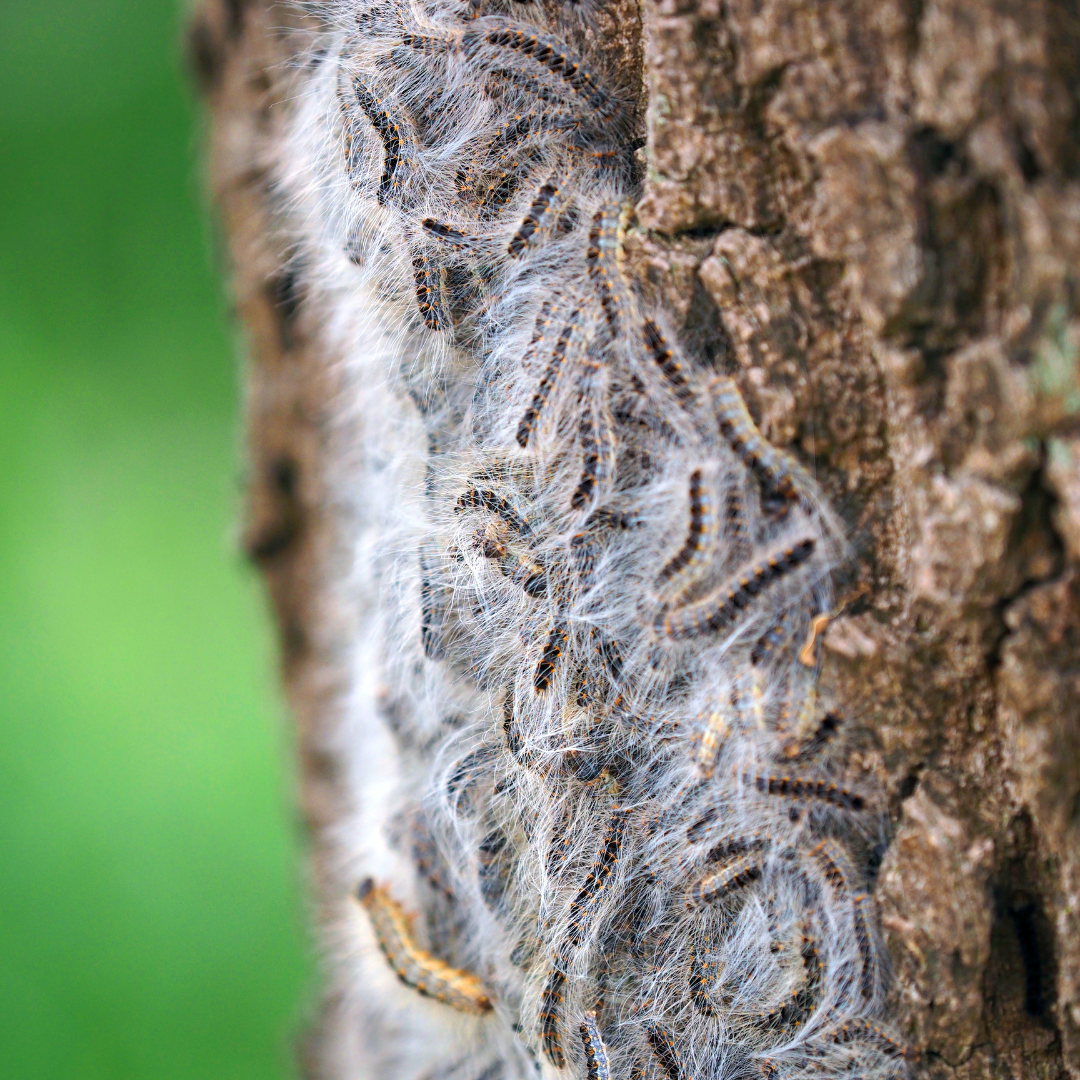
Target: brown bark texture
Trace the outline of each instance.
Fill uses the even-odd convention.
[[[963,1080],[1080,1077],[1080,8],[1075,0],[648,0],[622,0],[596,23],[631,67],[640,65],[648,144],[639,152],[648,173],[629,256],[638,278],[686,322],[682,333],[735,376],[764,434],[810,463],[851,528],[859,555],[841,611],[823,639],[827,666],[866,724],[865,751],[885,766],[894,834],[876,888],[893,967],[899,1024],[922,1051],[921,1075]],[[274,225],[270,150],[287,114],[289,58],[301,47],[306,16],[263,0],[202,0],[189,29],[190,56],[209,109],[210,179],[237,316],[247,335],[247,551],[263,570],[280,629],[285,686],[299,732],[300,802],[310,834],[313,906],[344,887],[329,838],[342,802],[333,732],[346,678],[342,646],[351,618],[335,600],[335,582],[347,564],[340,513],[328,495],[327,462],[348,460],[350,434],[332,420],[336,359],[321,351]],[[335,1077],[333,994],[301,1053],[309,1076]]]

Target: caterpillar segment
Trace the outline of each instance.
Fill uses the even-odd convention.
[[[782,775],[767,775],[748,773],[743,774],[744,783],[765,795],[786,797],[794,800],[801,799],[819,801],[844,810],[859,811],[865,809],[865,800],[863,796],[824,779],[805,778]]]
[[[518,426],[516,437],[517,442],[523,449],[528,447],[530,439],[540,416],[548,402],[568,353],[575,331],[581,309],[576,309],[570,314],[556,340],[542,377],[538,385],[535,393]]]
[[[589,231],[586,258],[589,278],[594,285],[608,327],[613,338],[618,340],[628,313],[629,293],[623,271],[623,238],[633,212],[632,204],[624,200],[613,200],[605,204],[593,214]]]
[[[353,77],[352,84],[356,102],[375,130],[382,143],[384,152],[382,173],[377,187],[377,200],[381,204],[401,199],[406,181],[415,161],[416,139],[410,124],[403,115],[396,115],[387,104],[371,87],[358,77]]]
[[[705,875],[697,882],[687,894],[686,905],[688,909],[702,908],[726,899],[759,879],[762,873],[762,861],[758,855],[746,855],[735,859],[724,866]]]
[[[647,1038],[656,1060],[668,1080],[692,1080],[685,1069],[682,1056],[672,1034],[659,1024],[651,1023],[646,1028]]]
[[[787,499],[813,505],[813,494],[817,486],[804,468],[789,454],[776,448],[762,436],[751,416],[745,402],[734,381],[728,376],[718,375],[711,381],[709,389],[717,417],[720,433],[747,465],[756,471],[770,489]]]
[[[664,583],[681,576],[692,576],[695,568],[706,558],[710,540],[715,535],[716,521],[714,508],[701,469],[696,469],[690,474],[688,499],[689,507],[689,519],[686,537],[681,547],[665,564],[659,573],[659,582]]]

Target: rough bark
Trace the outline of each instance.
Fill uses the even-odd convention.
[[[923,1075],[961,1078],[1080,1077],[1080,278],[1080,8],[1074,0],[645,0],[613,7],[614,43],[632,68],[640,61],[647,106],[646,186],[630,258],[638,276],[686,320],[685,337],[735,375],[766,436],[810,462],[851,527],[859,555],[840,614],[823,639],[831,675],[861,708],[865,754],[885,769],[894,834],[876,886],[896,978],[900,1023],[924,1052]],[[335,600],[334,582],[346,565],[341,514],[330,499],[325,466],[349,455],[350,433],[331,423],[336,358],[321,352],[275,231],[266,153],[287,112],[288,60],[303,35],[303,19],[263,0],[205,0],[190,27],[190,53],[210,110],[211,177],[237,313],[247,333],[248,468],[245,546],[264,571],[281,632],[284,680],[299,732],[301,808],[310,831],[314,903],[349,885],[333,860],[331,834],[341,803],[334,730],[346,678],[341,648],[350,617]],[[309,1076],[337,1077],[332,999],[304,1054]]]

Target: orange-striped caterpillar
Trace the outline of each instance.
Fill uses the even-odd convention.
[[[862,997],[868,1001],[874,997],[879,980],[878,951],[875,947],[873,927],[876,921],[872,896],[866,893],[861,893],[852,898],[854,934],[860,958],[859,986]]]
[[[682,1058],[672,1034],[658,1024],[652,1023],[647,1026],[647,1035],[648,1041],[658,1062],[669,1080],[693,1080],[686,1073],[683,1067]]]
[[[510,501],[498,495],[492,490],[470,486],[467,490],[461,493],[457,499],[456,508],[459,511],[484,509],[497,516],[510,528],[522,536],[530,536],[531,530],[528,520],[516,510]]]
[[[579,312],[576,308],[569,316],[556,342],[546,369],[529,406],[523,416],[516,433],[516,440],[522,448],[527,447],[538,417],[546,405],[565,359],[575,327]]]
[[[910,1062],[917,1062],[921,1056],[918,1050],[904,1044],[884,1028],[862,1018],[853,1018],[842,1023],[833,1030],[831,1038],[837,1043],[844,1044],[859,1041],[867,1041],[881,1048],[887,1056]]]
[[[582,448],[582,471],[580,480],[571,497],[571,508],[582,509],[591,502],[597,485],[603,480],[607,472],[608,443],[610,439],[610,424],[602,408],[595,410],[587,407],[582,414],[579,424],[579,435]]]
[[[417,306],[425,325],[432,330],[446,329],[448,318],[444,308],[439,270],[425,252],[417,252],[412,261]]]
[[[682,364],[677,358],[655,322],[646,318],[643,323],[644,342],[649,355],[668,383],[677,399],[685,405],[692,397],[693,392],[684,372]]]
[[[554,1066],[561,1068],[566,1064],[559,1031],[568,967],[573,954],[582,944],[591,926],[601,897],[616,866],[628,819],[625,808],[616,804],[611,811],[600,849],[591,866],[585,881],[570,905],[565,934],[557,949],[541,999],[540,1024],[544,1053]]]
[[[704,716],[704,723],[699,732],[695,754],[696,762],[700,775],[706,779],[712,778],[718,754],[730,731],[729,717],[726,710],[717,709]]]
[[[841,787],[833,782],[822,779],[803,778],[784,776],[769,776],[744,773],[744,782],[764,794],[785,796],[794,799],[808,799],[821,801],[846,810],[861,811],[865,805],[865,800],[860,794]]]
[[[595,1013],[586,1013],[579,1027],[586,1061],[586,1080],[610,1080],[610,1068],[606,1049],[597,1027]]]
[[[564,967],[567,959],[560,953],[556,958],[551,968],[541,996],[541,1005],[539,1017],[542,1046],[546,1057],[557,1068],[565,1068],[566,1061],[559,1032],[567,976]]]
[[[603,836],[601,847],[590,868],[587,878],[570,906],[567,931],[564,940],[564,947],[574,950],[580,946],[588,931],[601,897],[616,867],[628,820],[627,808],[616,804],[611,810]]]
[[[472,241],[468,235],[447,223],[430,218],[424,218],[421,223],[422,229],[439,240],[445,242],[454,250],[461,250],[467,247]]]
[[[717,902],[761,877],[762,867],[760,857],[752,855],[746,855],[734,859],[724,866],[705,875],[692,887],[687,897],[687,908],[702,907]]]
[[[356,891],[356,899],[368,914],[376,939],[388,962],[403,984],[460,1011],[481,1014],[491,1009],[491,1003],[479,980],[473,975],[453,968],[418,947],[413,940],[409,921],[400,907],[385,891],[368,878],[361,882]]]
[[[602,311],[613,335],[618,335],[620,328],[620,309],[625,307],[623,280],[618,263],[621,239],[633,206],[621,200],[616,200],[602,206],[593,216],[588,237],[588,247],[585,255],[589,276],[597,288]]]
[[[550,630],[547,639],[536,666],[533,678],[533,690],[540,695],[548,690],[569,637],[569,631],[563,622],[557,621]]]
[[[509,241],[507,251],[512,258],[520,258],[526,250],[535,234],[541,231],[544,222],[560,193],[560,184],[557,176],[552,176],[540,188],[524,219]]]
[[[695,562],[702,558],[707,537],[715,525],[712,508],[703,481],[702,470],[696,468],[691,474],[689,484],[689,522],[687,536],[681,548],[663,567],[659,576],[660,581],[666,581],[692,567]]]
[[[503,20],[490,20],[489,25],[466,32],[462,43],[466,54],[477,59],[493,54],[504,55],[512,62],[516,62],[518,57],[524,58],[525,66],[543,75],[552,75],[583,101],[587,108],[601,120],[612,116],[619,106],[617,101],[599,82],[595,74],[569,53],[559,41],[549,36],[535,33]]]
[[[402,119],[394,117],[383,105],[383,101],[366,85],[359,78],[353,78],[354,94],[358,103],[382,141],[384,149],[384,165],[378,188],[378,201],[384,204],[392,194],[399,193],[402,183],[401,174],[407,166],[410,154],[409,147],[414,140]]]
[[[717,594],[657,618],[657,627],[673,640],[681,640],[707,634],[715,634],[729,628],[756,597],[778,581],[803,565],[814,553],[816,542],[813,537],[805,537],[750,567]]]
[[[760,473],[769,486],[787,499],[808,501],[812,497],[815,485],[803,468],[788,454],[772,446],[759,432],[734,382],[728,376],[716,376],[710,387],[721,433],[743,460]]]
[[[810,860],[816,865],[823,879],[838,898],[845,899],[852,895],[854,890],[855,874],[848,854],[836,840],[828,839],[815,846],[809,853]]]

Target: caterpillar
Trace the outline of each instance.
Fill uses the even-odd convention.
[[[553,176],[541,186],[523,221],[509,241],[507,249],[509,255],[514,258],[521,258],[532,238],[541,228],[543,222],[560,191],[557,177]]]
[[[687,535],[681,548],[662,568],[659,575],[659,581],[666,581],[686,571],[702,556],[706,538],[714,525],[711,508],[703,482],[701,469],[695,469],[689,479],[689,522]]]
[[[315,332],[340,353],[341,391],[326,436],[355,441],[329,485],[342,514],[350,572],[340,598],[353,652],[340,739],[350,763],[344,782],[356,814],[341,831],[340,867],[354,867],[379,952],[339,957],[344,1014],[361,1017],[364,1075],[418,1080],[472,1063],[489,1080],[528,1080],[540,1069],[574,1070],[581,1080],[740,1080],[754,1072],[779,1078],[901,1075],[915,1058],[889,1029],[887,975],[873,897],[852,867],[866,845],[885,844],[875,781],[842,782],[860,718],[824,684],[819,645],[834,606],[833,577],[855,557],[826,494],[797,452],[772,445],[755,422],[733,375],[680,330],[698,316],[666,310],[635,260],[648,231],[634,213],[643,193],[645,129],[625,66],[577,5],[470,0],[311,0],[310,54],[294,58],[287,135],[272,173],[277,222],[294,255],[297,302],[320,314]],[[449,1008],[389,1018],[372,990],[372,963]],[[393,891],[422,898],[421,916],[440,959],[420,948]],[[423,850],[391,825],[422,820]]]
[[[654,1053],[658,1062],[669,1080],[692,1080],[686,1074],[682,1064],[682,1059],[674,1040],[670,1033],[657,1024],[650,1024],[647,1029],[648,1042]]]
[[[845,1044],[859,1040],[868,1041],[880,1047],[886,1055],[906,1061],[917,1061],[920,1056],[918,1051],[902,1042],[887,1030],[876,1024],[861,1018],[855,1018],[843,1022],[834,1029],[832,1038],[836,1043]]]
[[[878,981],[878,966],[877,951],[874,944],[872,928],[874,924],[873,901],[869,894],[861,893],[852,899],[854,933],[860,959],[859,986],[861,996],[866,1000],[871,1000],[874,996]]]
[[[759,432],[740,393],[732,379],[717,375],[711,386],[720,431],[738,455],[764,478],[769,486],[787,499],[812,499],[813,482],[806,472],[792,457],[769,444]]]
[[[593,216],[589,233],[586,260],[590,279],[595,283],[602,311],[613,335],[618,335],[620,327],[620,309],[623,305],[621,273],[618,254],[621,237],[633,208],[625,200],[615,200],[602,206]]]
[[[761,860],[753,856],[744,856],[735,859],[721,869],[706,874],[694,885],[687,897],[687,907],[703,907],[714,903],[759,878],[762,872]]]
[[[432,330],[443,330],[447,324],[447,316],[444,309],[441,286],[438,269],[426,253],[421,252],[414,256],[412,263],[417,307],[426,326]]]
[[[394,118],[371,89],[358,79],[353,79],[354,94],[358,103],[382,141],[384,152],[384,164],[378,187],[378,201],[384,204],[395,189],[400,186],[399,167],[403,167],[403,145],[404,123]]]
[[[657,325],[653,320],[646,318],[643,322],[644,343],[648,354],[664,377],[675,396],[683,404],[687,403],[693,393],[691,385],[683,371],[683,365],[678,359]]]
[[[550,685],[560,658],[566,645],[569,635],[567,627],[561,622],[557,622],[551,628],[533,676],[533,689],[538,695],[546,692]]]
[[[595,1013],[586,1013],[579,1027],[586,1061],[586,1080],[610,1080],[610,1069],[606,1049],[597,1027]]]
[[[705,780],[712,777],[716,760],[730,730],[729,722],[724,712],[718,709],[707,714],[698,738],[698,743],[695,756],[699,773]]]
[[[546,405],[568,351],[579,312],[575,310],[570,315],[556,341],[547,367],[532,399],[519,424],[516,435],[517,442],[523,448],[527,447],[539,415]]]
[[[862,796],[827,780],[773,775],[769,776],[746,773],[743,778],[744,782],[763,794],[784,796],[794,799],[805,799],[818,800],[846,810],[861,811],[866,803]]]
[[[658,617],[657,627],[673,640],[682,640],[708,634],[716,634],[731,627],[741,614],[758,595],[801,566],[812,556],[816,545],[815,538],[806,537],[751,566],[714,596]]]
[[[531,529],[527,519],[519,513],[509,501],[490,490],[471,486],[457,498],[456,509],[460,511],[485,509],[500,518],[506,525],[521,536],[530,536]]]
[[[585,937],[601,896],[616,866],[627,823],[627,814],[624,806],[616,805],[612,810],[604,834],[601,847],[591,866],[586,880],[570,906],[568,931],[565,940],[565,948],[570,949],[577,948]]]
[[[547,35],[532,33],[528,29],[500,20],[492,20],[491,25],[466,32],[462,43],[466,54],[491,64],[491,54],[500,55],[505,50],[509,50],[508,60],[515,63],[519,57],[525,59],[527,67],[542,75],[551,74],[582,100],[586,107],[600,119],[609,118],[618,106],[618,102],[600,83],[599,79],[578,60],[556,39]]]
[[[541,997],[540,1022],[540,1029],[543,1051],[548,1060],[557,1068],[565,1068],[566,1060],[562,1047],[559,1029],[567,977],[563,966],[566,962],[565,957],[559,954],[553,964]]]
[[[376,939],[388,962],[403,984],[460,1011],[479,1014],[490,1010],[492,1003],[474,975],[453,968],[419,948],[413,941],[407,919],[400,907],[371,879],[365,879],[357,888],[356,899],[368,914]]]

